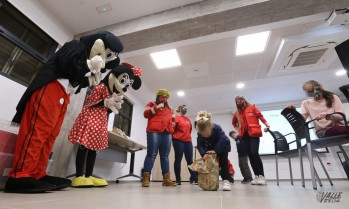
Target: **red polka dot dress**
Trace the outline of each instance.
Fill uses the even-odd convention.
[[[75,142],[80,144],[91,150],[99,150],[104,149],[108,147],[108,136],[107,125],[108,121],[107,116],[108,108],[104,106],[92,106],[106,99],[111,97],[107,87],[103,83],[94,87],[91,94],[87,99],[86,103],[81,112],[78,116],[69,134],[68,139],[70,142],[75,143]]]

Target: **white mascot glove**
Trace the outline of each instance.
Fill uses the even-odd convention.
[[[123,95],[121,94],[117,94],[113,93],[112,97],[108,98],[110,99],[105,99],[104,102],[104,106],[109,108],[110,110],[116,114],[120,113],[119,112],[118,109],[121,109],[121,106],[123,102]]]
[[[102,75],[100,71],[104,64],[104,61],[101,56],[100,56],[97,55],[92,58],[93,59],[87,60],[88,69],[89,67],[90,71],[84,76],[88,77],[89,84],[90,86],[94,85],[98,85],[102,79]]]
[[[87,63],[88,67],[92,73],[96,74],[98,71],[99,73],[102,68],[104,63],[104,61],[101,56],[97,55],[95,56],[89,60],[87,60]]]

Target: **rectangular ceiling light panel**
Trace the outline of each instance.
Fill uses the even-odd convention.
[[[159,70],[168,68],[180,66],[181,64],[181,62],[176,49],[170,49],[172,50],[168,50],[159,52],[151,53],[150,55],[154,63]]]
[[[263,32],[246,35],[240,36],[237,39],[236,56],[246,55],[249,54],[259,53],[264,51],[270,34],[270,31],[267,31]]]

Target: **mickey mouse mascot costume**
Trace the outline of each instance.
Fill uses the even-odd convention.
[[[81,37],[80,40],[75,40],[65,43],[53,56],[49,58],[43,69],[39,72],[22,97],[17,107],[17,112],[12,121],[20,124],[20,125],[13,162],[13,168],[9,174],[9,178],[6,183],[4,191],[14,193],[35,193],[62,189],[71,185],[71,181],[67,179],[47,175],[45,171],[54,142],[60,131],[67,108],[70,101],[69,94],[75,91],[76,86],[80,89],[92,84],[95,85],[101,80],[101,70],[118,65],[120,60],[117,56],[123,49],[123,45],[117,37],[111,33],[106,31],[101,31],[94,34]]]
[[[141,80],[140,77],[143,71],[139,68],[133,68],[133,66],[127,63],[122,63],[122,65],[112,69],[99,85],[94,86],[92,92],[88,97],[85,105],[76,120],[69,134],[68,140],[79,145],[76,156],[76,176],[72,181],[72,187],[101,187],[109,185],[106,180],[92,176],[97,151],[108,147],[108,133],[107,129],[108,123],[108,119],[107,115],[113,111],[116,115],[121,106],[114,106],[115,100],[120,101],[127,90],[131,87],[136,90],[140,88],[141,84]],[[82,171],[85,165],[85,172]],[[86,176],[82,176],[84,172]]]

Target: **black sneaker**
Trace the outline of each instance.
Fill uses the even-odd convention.
[[[198,185],[198,180],[196,178],[195,180],[191,179],[190,180],[190,184],[197,185]]]
[[[231,183],[235,183],[233,182],[235,181],[233,177],[231,177],[227,180]]]
[[[250,176],[250,178],[244,178],[241,182],[242,184],[246,184],[252,181],[253,180]]]
[[[182,185],[181,182],[181,180],[176,180],[176,184],[178,185]]]

